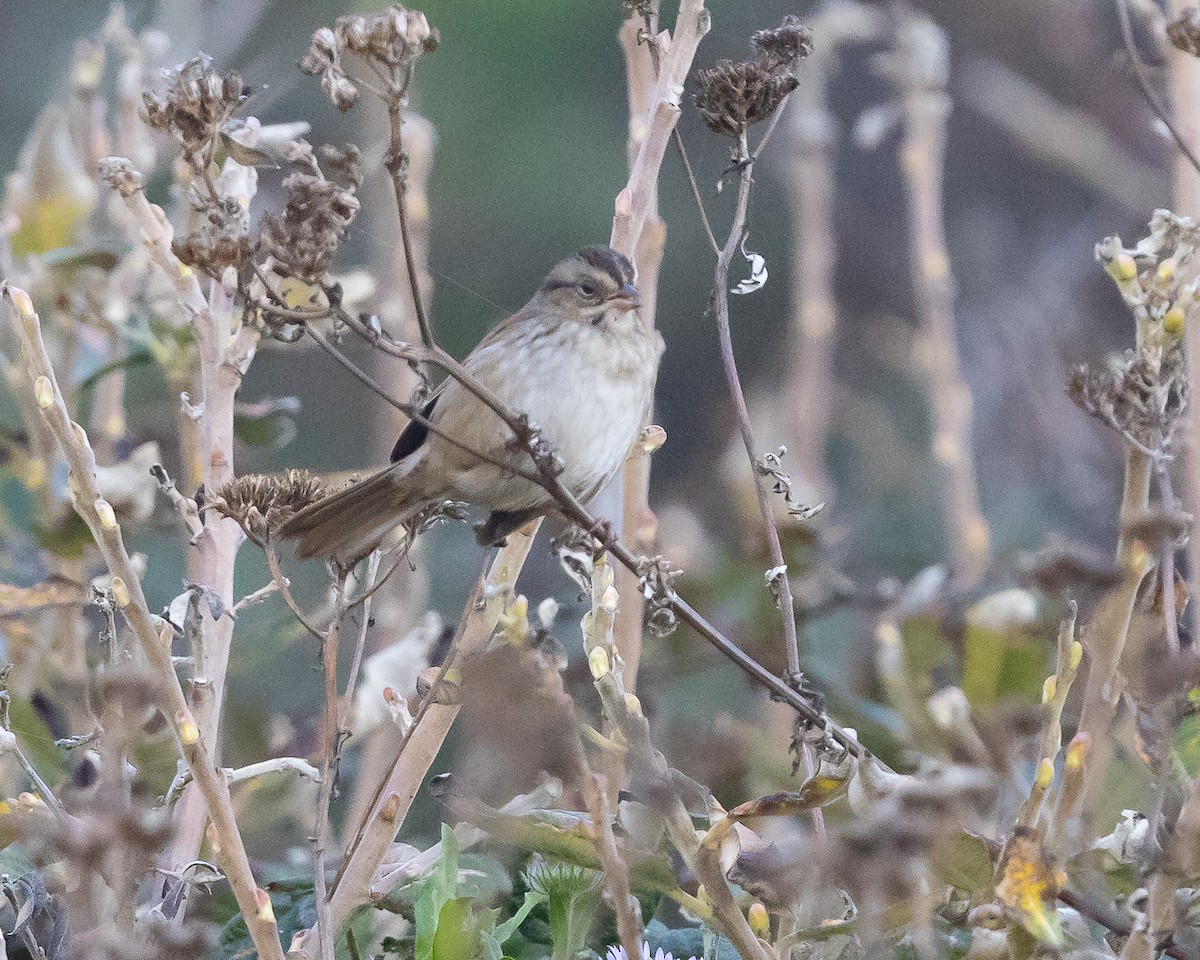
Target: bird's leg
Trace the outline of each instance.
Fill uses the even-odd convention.
[[[488,519],[475,527],[475,536],[481,546],[501,546],[508,535],[519,529],[531,520],[541,515],[542,511],[494,511],[490,513]]]
[[[619,539],[619,535],[613,522],[606,519],[599,519],[586,532],[598,541],[602,552],[609,552]]]

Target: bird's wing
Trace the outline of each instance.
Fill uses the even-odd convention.
[[[401,432],[391,454],[390,461],[395,463],[407,457],[417,451],[425,441],[429,433],[428,421],[441,394],[441,388],[438,392],[428,401],[421,411],[421,419],[411,419]]]
[[[421,419],[411,419],[400,434],[391,454],[391,462],[395,463],[411,455],[423,445],[430,433],[427,424],[439,399],[453,378],[447,377],[436,388],[432,397],[421,411]],[[481,349],[490,345],[502,336],[507,331],[529,317],[532,311],[532,302],[492,327],[472,352],[472,356]],[[469,367],[471,361],[471,355],[463,363]]]

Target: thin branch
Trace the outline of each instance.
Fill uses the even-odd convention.
[[[1196,171],[1200,173],[1200,161],[1185,138],[1178,129],[1164,103],[1149,81],[1134,39],[1129,15],[1128,0],[1116,0],[1117,15],[1124,48],[1134,72],[1139,87],[1143,95],[1157,117],[1165,126],[1182,154]]]

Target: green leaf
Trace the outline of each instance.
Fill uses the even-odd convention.
[[[999,633],[980,626],[967,625],[964,642],[964,663],[961,686],[972,706],[977,709],[1009,697],[1016,697],[1037,702],[1045,675],[1050,668],[1047,643],[1024,629]]]
[[[61,558],[68,559],[80,559],[94,542],[85,521],[72,509],[48,526],[34,522],[30,531],[38,545]]]
[[[498,948],[511,938],[533,909],[546,899],[543,895],[535,892],[526,892],[522,905],[511,918],[498,926],[492,931],[485,934],[485,939],[492,939]]]
[[[436,936],[441,926],[441,914],[446,904],[457,896],[458,847],[456,835],[450,826],[442,824],[442,855],[437,865],[422,885],[421,892],[414,905],[414,917],[415,935],[414,960],[433,960]]]
[[[252,404],[236,404],[234,428],[236,438],[243,443],[253,447],[279,449],[287,445],[296,436],[295,416],[300,411],[300,401],[295,397],[269,398]]]
[[[478,933],[475,920],[472,915],[470,898],[458,897],[447,901],[439,912],[436,931],[433,939],[431,955],[432,960],[469,960],[477,955]]]
[[[100,366],[76,385],[76,395],[80,396],[94,389],[99,382],[109,375],[119,370],[128,370],[138,367],[153,365],[154,360],[150,351],[146,349],[138,349],[122,357]]]
[[[286,946],[297,932],[312,927],[316,920],[315,902],[312,883],[308,881],[294,881],[268,884],[267,888],[275,915],[282,944]],[[242,913],[236,913],[222,928],[218,944],[217,960],[254,960],[257,956]]]

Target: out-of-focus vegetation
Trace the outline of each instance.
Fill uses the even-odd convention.
[[[648,560],[622,581],[588,536],[551,517],[534,545],[517,533],[490,567],[454,511],[429,515],[417,541],[345,570],[298,564],[270,536],[295,509],[386,457],[402,418],[331,353],[404,403],[419,382],[398,341],[419,342],[410,286],[420,287],[440,344],[459,357],[519,304],[563,252],[604,240],[653,114],[628,115],[682,46],[673,8],[613,2],[463,4],[363,15],[324,3],[13,6],[0,42],[4,387],[0,397],[0,893],[0,924],[10,956],[215,956],[614,957],[639,942],[677,957],[1161,955],[1196,957],[1200,741],[1190,606],[1193,444],[1186,349],[1196,294],[1188,177],[1135,82],[1134,66],[1173,96],[1181,122],[1200,95],[1187,86],[1199,14],[1118,0],[1114,8],[1026,0],[984,10],[969,4],[716,4],[683,94],[679,131],[718,245],[735,224],[731,337],[751,415],[741,423],[722,372],[711,250],[680,154],[670,146],[657,181],[665,244],[653,209],[636,259],[668,347],[658,384],[649,505],[627,498],[621,540]],[[772,675],[797,714],[677,620],[678,594]],[[791,596],[801,672],[790,671],[780,609]],[[408,270],[392,173],[412,232]],[[594,510],[616,520],[623,505],[610,491]],[[747,234],[739,235],[738,190],[748,191]],[[388,105],[405,114],[403,137],[388,128]]]

